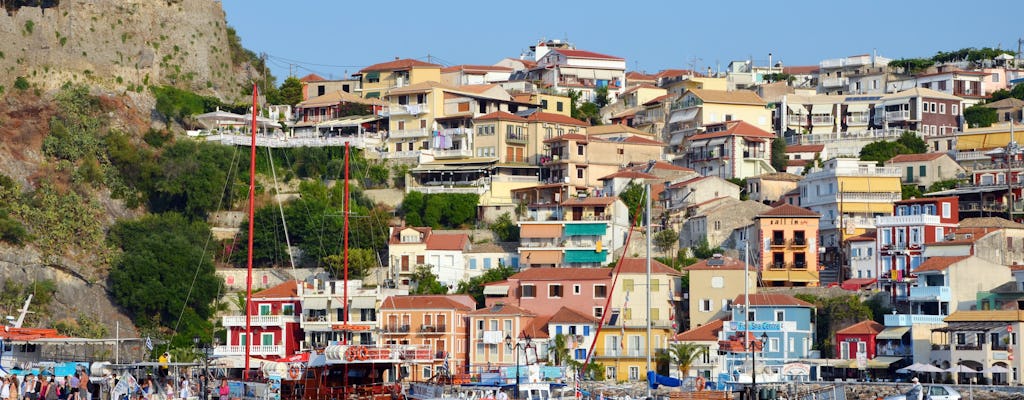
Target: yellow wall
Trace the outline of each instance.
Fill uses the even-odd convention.
[[[839,176],[837,179],[839,187],[845,192],[872,193],[902,193],[900,177],[896,176],[890,176],[886,177],[880,176]]]
[[[546,94],[541,93],[536,96],[536,104],[542,104],[542,100],[546,100],[548,105],[543,111],[548,113],[557,114],[565,116],[571,116],[570,103],[571,99],[569,97],[560,95]],[[562,111],[558,111],[557,105],[560,101],[563,104]]]
[[[430,81],[439,82],[441,81],[441,75],[440,68],[412,68],[409,75],[410,79],[409,84],[413,84]]]
[[[536,186],[536,182],[532,183],[526,182],[504,182],[492,180],[489,191],[481,195],[479,201],[479,206],[504,206],[517,205],[511,194],[512,190]]]
[[[630,380],[629,373],[630,367],[638,367],[639,381],[646,381],[646,374],[648,370],[646,362],[647,354],[647,341],[642,339],[641,348],[639,354],[630,355],[630,349],[628,344],[624,347],[609,349],[605,337],[614,336],[621,337],[623,332],[619,326],[613,327],[604,327],[596,338],[597,342],[595,349],[593,362],[600,364],[606,371],[608,367],[616,367],[616,376],[606,376],[606,379],[613,379],[617,382],[625,382]],[[668,329],[652,329],[653,340],[650,347],[651,351],[655,352],[659,349],[667,348],[667,340],[673,333]],[[646,338],[646,328],[626,328],[625,333],[627,338],[638,335]],[[652,370],[657,358],[652,354]],[[617,356],[610,352],[613,350],[619,352]],[[631,298],[631,302],[636,301]]]
[[[704,102],[702,107],[701,116],[703,126],[711,123],[724,122],[727,114],[732,116],[732,120],[742,120],[768,132],[773,132],[771,120],[771,111],[763,106],[755,105],[720,104]]]
[[[728,90],[727,78],[699,77],[694,77],[689,79],[689,81],[693,82],[692,87],[688,87],[687,89],[693,88],[711,90],[719,90],[723,91]]]
[[[818,286],[818,254],[812,242],[817,243],[819,218],[763,217],[758,219],[758,227],[762,240],[771,240],[774,236],[774,232],[781,231],[785,242],[782,246],[772,243],[767,250],[761,247],[762,271],[762,280],[775,282],[782,281],[789,282],[794,285]],[[784,269],[778,269],[773,266],[775,253],[783,253]],[[805,267],[797,268],[791,264],[795,262],[797,253],[804,253]],[[803,232],[805,244],[801,246],[792,242],[798,231]]]
[[[689,272],[690,316],[690,324],[689,329],[705,324],[715,319],[728,316],[728,312],[722,310],[723,300],[732,300],[744,293],[744,284],[743,280],[744,270],[695,270]],[[753,294],[757,293],[757,266],[751,265],[747,274],[748,280],[747,285],[749,293]],[[705,299],[711,300],[711,310],[706,312],[700,311],[700,301]],[[718,288],[713,287],[713,280],[716,276],[721,278],[722,287]]]

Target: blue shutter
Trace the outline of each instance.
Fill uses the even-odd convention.
[[[486,269],[490,269],[491,267],[491,259],[489,258],[484,258],[483,261],[483,268]]]
[[[561,334],[562,334],[562,327],[561,325],[557,325],[556,328],[556,335]]]
[[[477,260],[474,258],[470,258],[469,268],[472,270],[478,269],[477,268]]]
[[[590,326],[588,325],[584,325],[583,328],[583,335],[585,336],[589,336],[590,334]]]

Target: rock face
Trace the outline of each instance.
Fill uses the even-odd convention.
[[[219,0],[61,0],[58,6],[51,8],[23,7],[10,13],[0,13],[0,35],[8,39],[0,41],[0,82],[9,92],[16,77],[24,77],[37,88],[47,91],[69,81],[81,82],[114,90],[142,91],[146,86],[167,83],[188,88],[193,91],[216,96],[229,101],[240,94],[240,82],[246,78],[245,66],[233,66],[224,11]]]

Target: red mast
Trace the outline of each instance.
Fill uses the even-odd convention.
[[[344,305],[343,324],[347,326],[349,317],[347,288],[348,283],[349,261],[349,209],[350,205],[349,194],[349,166],[350,144],[346,141],[344,159],[344,190],[343,209],[344,217],[343,240],[343,260],[344,278],[343,299]],[[347,343],[347,337],[348,333],[346,330],[343,334],[343,343]]]
[[[253,244],[254,204],[256,160],[256,141],[258,88],[254,82],[253,87],[251,133],[250,174],[250,180],[248,198],[249,202],[248,237],[247,271],[246,284],[247,289],[245,313],[246,319],[245,349],[244,354],[245,358],[244,365],[243,379],[248,381],[250,365],[251,331],[251,306],[252,284]]]

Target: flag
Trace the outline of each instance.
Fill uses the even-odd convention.
[[[623,305],[623,310],[622,315],[620,319],[621,325],[621,336],[620,347],[623,351],[625,348],[625,311],[628,307],[630,292],[627,291],[625,297]]]
[[[452,375],[449,367],[449,358],[450,353],[449,352],[445,352],[445,356],[443,362],[442,369],[443,367],[444,374],[448,375]]]
[[[145,344],[146,348],[150,351],[152,351],[154,347],[152,342],[151,337],[147,337],[146,340]]]

